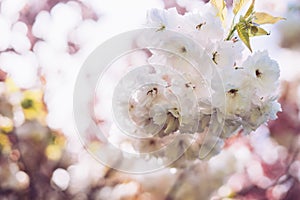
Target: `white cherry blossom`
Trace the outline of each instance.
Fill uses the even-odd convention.
[[[280,73],[279,67],[276,61],[272,60],[268,55],[267,51],[262,51],[264,52],[257,52],[252,56],[251,56],[243,63],[243,67],[250,78],[250,82],[255,86],[256,90],[258,96],[263,97],[268,96],[272,94],[277,92],[276,91],[278,87],[279,81],[278,81]]]

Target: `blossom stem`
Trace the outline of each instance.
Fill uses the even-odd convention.
[[[235,16],[234,15],[232,22],[229,34],[228,35],[225,40],[227,40],[227,41],[231,39],[233,35],[233,33],[234,33],[236,29],[236,25],[234,24],[235,20]]]
[[[236,30],[236,26],[234,26],[229,33],[226,39],[227,41],[231,39],[235,30]]]

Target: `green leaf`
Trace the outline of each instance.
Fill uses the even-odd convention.
[[[285,20],[285,18],[279,17],[275,17],[269,14],[262,12],[255,12],[254,15],[255,18],[254,18],[253,22],[259,24],[274,24],[279,21],[281,20]]]
[[[266,35],[270,35],[270,33],[265,30],[264,29],[257,26],[251,26],[248,32],[249,36],[249,37],[260,36]]]
[[[253,12],[254,8],[255,0],[252,0],[252,2],[246,13],[244,17],[246,20]]]
[[[249,2],[249,0],[234,0],[233,3],[233,11],[235,15],[236,15],[245,4]]]
[[[236,26],[236,28],[238,35],[242,41],[248,48],[252,53],[252,51],[250,43],[249,29],[247,23],[242,19]]]
[[[218,12],[217,15],[220,19],[222,22],[223,23],[224,23],[226,15],[226,10],[227,12],[226,6],[226,2],[223,0],[210,0],[210,2],[213,6],[214,7],[216,8]]]

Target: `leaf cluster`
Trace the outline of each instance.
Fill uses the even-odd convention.
[[[252,50],[250,42],[250,38],[257,36],[269,35],[271,34],[260,26],[266,24],[274,24],[281,20],[283,20],[286,18],[279,17],[275,17],[267,13],[263,12],[258,12],[254,11],[255,0],[253,0],[248,9],[244,15],[240,15],[239,21],[236,24],[235,19],[237,15],[242,9],[250,0],[233,0],[233,8],[234,18],[232,24],[231,29],[228,36],[225,40],[231,40],[235,31],[237,31],[237,33],[242,42],[246,45],[252,53]],[[219,1],[215,0],[211,0],[212,5],[218,10],[218,15],[223,22],[225,17],[220,17],[220,13],[223,13],[223,10],[227,8],[224,0]]]

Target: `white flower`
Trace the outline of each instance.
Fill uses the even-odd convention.
[[[242,88],[237,85],[227,85],[226,90],[226,102],[225,113],[231,115],[240,115],[240,114],[248,111],[250,107],[250,102],[249,100],[250,96],[247,90],[243,90]]]
[[[215,91],[212,97],[214,106],[218,107],[222,113],[229,117],[238,116],[243,113],[249,111],[251,104],[251,99],[253,95],[253,90],[246,85],[242,80],[244,79],[244,75],[241,71],[233,69],[229,70],[223,72],[222,76],[222,80],[219,80],[215,77],[216,80],[213,80],[212,86]]]
[[[213,43],[207,50],[212,60],[218,67],[219,68],[226,68],[223,70],[227,70],[229,68],[234,68],[236,64],[236,62],[242,58],[242,52],[244,49],[241,42],[239,41],[236,42],[232,41],[218,41],[220,42]]]
[[[250,78],[250,80],[253,85],[256,89],[257,95],[261,97],[265,97],[273,94],[276,93],[278,86],[279,82],[278,81],[280,74],[279,66],[278,66],[277,62],[271,59],[268,55],[267,51],[259,52],[261,51],[257,52],[252,56],[248,57],[248,59],[243,63],[243,67]]]
[[[202,47],[186,35],[182,35],[180,34],[176,35],[170,34],[172,35],[166,34],[162,35],[159,33],[157,33],[156,37],[160,37],[160,41],[155,44],[157,48],[151,51],[153,55],[149,59],[149,63],[163,65],[169,67],[182,74],[186,74],[191,75],[188,79],[192,76],[197,76],[198,78],[197,82],[191,81],[195,85],[198,83],[202,84],[201,82],[205,80],[210,80],[213,72],[213,63],[210,58]],[[194,80],[196,78],[191,78]]]
[[[249,113],[244,113],[243,118],[243,125],[246,130],[255,130],[261,125],[266,122],[270,120],[273,120],[277,118],[277,112],[283,111],[281,109],[281,105],[277,102],[275,98],[271,98],[263,101],[262,100],[260,105],[253,105]]]
[[[178,34],[171,32],[159,33],[159,32],[155,34],[154,33],[153,37],[156,37],[151,41],[148,42],[151,43],[151,46],[155,46],[156,49],[151,51],[154,54],[162,54],[166,56],[167,58],[171,59],[176,58],[180,59],[184,59],[190,62],[193,61],[194,64],[196,58],[201,56],[203,52],[203,48],[200,46],[192,39],[187,35],[182,33]]]
[[[149,10],[147,14],[147,25],[150,27],[155,28],[159,31],[166,30],[164,29],[178,30],[181,28],[182,24],[182,16],[178,14],[176,8],[172,8],[167,10],[159,9],[154,8],[154,9]]]
[[[182,133],[195,133],[198,127],[198,117],[199,107],[198,103],[199,99],[196,95],[196,88],[197,86],[199,91],[200,87],[198,81],[196,86],[191,81],[174,76],[173,78],[172,76],[172,83],[170,87],[170,89],[177,99],[179,108],[179,116],[180,128],[179,128]]]
[[[200,44],[201,46],[206,47],[210,45],[210,42],[214,41],[223,40],[224,38],[224,30],[222,27],[221,21],[217,18],[216,18],[214,13],[211,12],[201,13],[199,11],[195,11],[195,12],[185,14],[184,17],[185,23],[184,23],[182,31],[183,31],[188,34]]]

